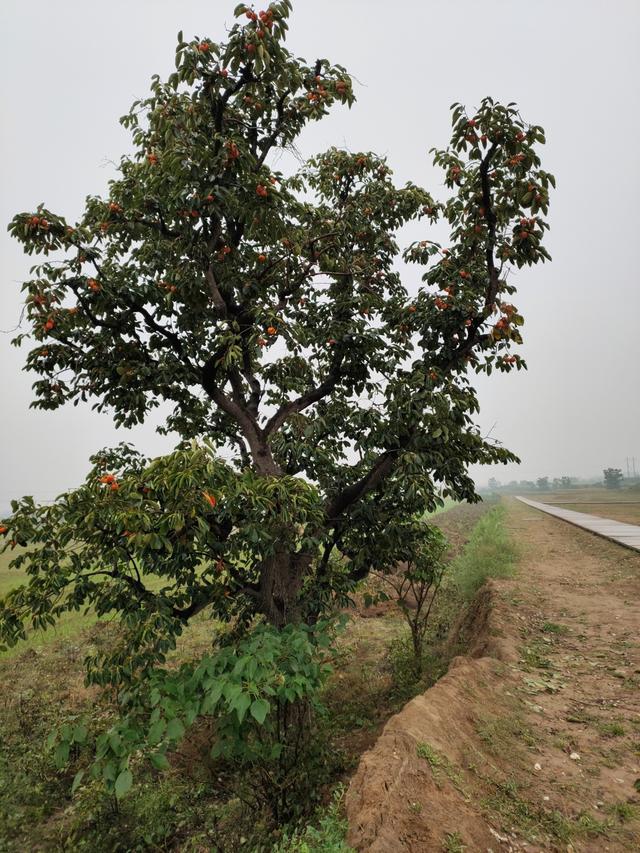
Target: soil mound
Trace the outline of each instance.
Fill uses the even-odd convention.
[[[519,504],[510,503],[508,525],[523,547],[517,577],[487,583],[455,627],[449,646],[454,657],[447,674],[388,721],[375,745],[363,755],[345,798],[351,847],[375,853],[503,853],[507,851],[589,853],[640,850],[640,637],[640,556]]]
[[[503,668],[500,661],[513,657],[513,649],[499,635],[503,632],[497,626],[496,585],[490,581],[479,593],[452,632],[451,646],[469,645],[469,656],[454,657],[447,674],[425,693],[413,699],[387,723],[375,746],[364,755],[347,793],[346,808],[350,830],[347,842],[357,850],[375,853],[440,850],[447,837],[458,833],[472,849],[485,850],[495,843],[494,831],[480,819],[458,768],[466,759],[469,745],[477,739],[472,708],[495,706],[495,683]]]

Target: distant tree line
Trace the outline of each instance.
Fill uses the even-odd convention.
[[[632,486],[640,483],[640,477],[624,477],[622,469],[609,467],[603,470],[604,480],[593,478],[589,479],[567,476],[556,477],[552,479],[548,476],[541,476],[534,480],[512,480],[504,484],[494,477],[489,479],[487,488],[479,490],[485,492],[516,493],[524,491],[536,491],[545,492],[553,490],[564,490],[586,486],[603,486],[608,489],[619,489],[625,486]]]
[[[513,479],[508,484],[503,484],[494,477],[490,478],[488,484],[488,491],[492,492],[515,493],[522,491],[547,491],[551,489],[566,489],[573,488],[583,484],[578,478],[566,476],[553,478],[552,482],[548,476],[543,477],[539,477],[536,481],[523,479],[518,481]]]

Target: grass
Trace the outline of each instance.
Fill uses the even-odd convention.
[[[17,548],[13,551],[7,551],[0,554],[0,598],[7,594],[8,592],[24,583],[27,578],[26,572],[19,570],[13,570],[9,568],[9,563],[19,554],[21,549]]]
[[[483,801],[483,805],[487,808],[494,819],[498,815],[502,818],[503,828],[520,831],[529,841],[540,841],[541,834],[546,834],[556,841],[566,845],[578,838],[604,836],[611,840],[614,824],[611,819],[600,820],[585,810],[575,817],[567,817],[557,810],[547,810],[539,805],[528,802],[520,795],[520,784],[511,779],[495,784],[495,793]],[[620,823],[633,819],[635,812],[623,803],[618,803],[609,809],[617,818]]]
[[[623,802],[621,801],[610,805],[607,810],[621,823],[625,823],[636,819],[640,813],[637,805],[627,802]]]
[[[347,822],[344,816],[342,802],[344,795],[344,786],[338,786],[328,807],[317,814],[315,819],[310,825],[287,836],[273,848],[273,853],[309,853],[313,851],[320,853],[355,853],[346,843]]]
[[[610,738],[621,737],[625,735],[625,727],[618,722],[606,722],[604,723],[598,723],[596,727],[599,733],[604,737]]]
[[[475,725],[477,733],[493,755],[499,755],[505,757],[512,753],[514,741],[529,748],[535,747],[537,743],[536,737],[520,716],[516,713],[509,715],[479,718]]]
[[[514,574],[517,557],[517,550],[505,526],[505,509],[497,505],[484,514],[471,533],[471,537],[460,555],[453,560],[450,570],[450,579],[457,587],[463,599],[469,601],[489,578],[510,577]]]
[[[462,778],[460,773],[446,756],[440,754],[429,744],[425,742],[419,742],[416,747],[416,753],[418,757],[424,759],[429,765],[437,788],[442,786],[442,776],[446,776],[456,789],[466,797],[466,793],[462,787]]]
[[[542,626],[543,633],[548,633],[556,635],[565,635],[570,631],[567,627],[563,625],[551,622],[545,622]]]
[[[104,623],[109,621],[108,617],[99,618],[90,610],[70,611],[57,618],[55,625],[46,629],[28,630],[27,639],[20,641],[14,646],[4,651],[0,651],[0,660],[12,658],[28,649],[39,650],[52,644],[72,640],[78,637],[82,631],[94,625],[98,622]],[[21,549],[17,549],[0,554],[0,600],[8,593],[26,582],[30,576],[23,569],[17,570],[9,568],[10,561],[19,554]],[[178,643],[189,645],[189,636],[195,633],[198,649],[201,645],[200,636],[205,630],[211,635],[211,623],[206,612],[203,619],[193,620]],[[145,583],[151,591],[157,590],[166,583],[166,579],[155,575],[145,575]],[[207,622],[209,627],[204,629],[202,622]],[[194,633],[193,624],[198,626]]]
[[[447,833],[444,837],[442,844],[442,849],[443,853],[463,853],[467,848],[458,832],[454,832],[452,833]]]

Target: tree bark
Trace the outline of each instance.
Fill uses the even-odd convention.
[[[284,549],[276,549],[275,553],[262,564],[260,576],[260,609],[272,625],[279,628],[300,621],[302,617],[300,594],[304,578],[310,567],[313,555],[300,552],[292,553]]]

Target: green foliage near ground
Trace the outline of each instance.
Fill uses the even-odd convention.
[[[449,574],[449,582],[454,584],[463,599],[470,600],[488,578],[508,577],[514,574],[517,557],[517,548],[505,526],[505,509],[497,505],[484,515],[473,529],[471,536],[463,551],[453,561]]]
[[[118,800],[93,778],[70,794],[75,774],[89,763],[89,745],[75,742],[69,746],[69,765],[59,770],[55,763],[56,741],[47,746],[47,737],[53,728],[86,726],[93,733],[118,723],[117,709],[108,689],[82,687],[82,655],[113,646],[120,626],[102,621],[61,641],[49,631],[42,635],[50,641],[33,647],[33,634],[10,657],[0,661],[0,691],[10,686],[8,705],[0,708],[0,850],[59,849],[65,843],[69,849],[95,852],[119,850],[178,849],[191,853],[204,849],[227,853],[240,849],[263,853],[274,849],[280,853],[347,853],[340,787],[331,800],[331,790],[355,769],[360,755],[388,719],[411,698],[431,686],[447,668],[440,651],[444,635],[439,629],[427,637],[421,677],[417,680],[410,636],[398,611],[393,608],[377,619],[354,619],[337,640],[333,674],[320,696],[324,709],[317,715],[315,735],[305,752],[304,767],[309,783],[305,792],[306,810],[276,826],[256,789],[260,778],[259,761],[248,774],[242,756],[236,761],[211,756],[211,726],[207,720],[197,721],[181,742],[166,750],[171,769],[162,772],[138,756],[131,760],[136,783],[127,797]],[[212,629],[223,639],[225,626],[203,611],[188,625],[168,659],[168,671],[210,655]],[[486,504],[459,507],[438,518],[445,532],[461,546]],[[234,698],[232,682],[243,677],[220,663],[237,718],[229,720],[233,744],[243,746],[235,737],[237,724],[254,729],[245,745],[256,747],[255,735],[261,730],[248,707],[241,725],[236,712],[240,694]],[[270,714],[265,717],[265,737],[269,729]],[[272,631],[265,638],[272,647]],[[261,632],[248,641],[257,643]],[[268,762],[261,767],[271,774]],[[288,685],[272,684],[277,690]]]
[[[340,785],[336,790],[330,805],[316,816],[316,820],[306,827],[287,836],[273,848],[273,853],[311,853],[315,851],[319,853],[353,853],[352,849],[346,844],[347,822],[342,811],[342,801],[345,789]]]

